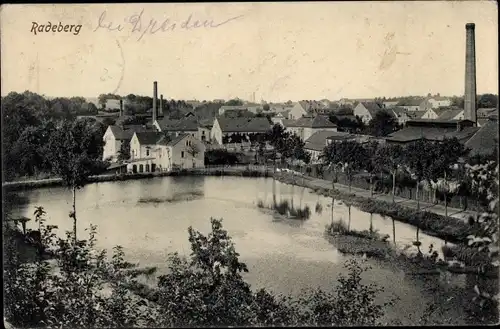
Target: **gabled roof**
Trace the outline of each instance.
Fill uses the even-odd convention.
[[[153,145],[157,143],[164,135],[164,133],[160,132],[136,132],[135,135],[136,135],[138,140],[141,145]]]
[[[455,137],[459,140],[463,142],[467,141],[479,128],[475,127],[466,127],[458,132],[456,127],[447,127],[425,126],[410,126],[390,134],[386,139],[389,141],[398,142],[409,142],[418,140],[424,138],[430,140],[442,140],[445,138],[451,138]]]
[[[162,131],[197,131],[199,124],[196,118],[192,116],[186,117],[182,119],[176,120],[165,118],[157,121]]]
[[[436,108],[432,109],[429,109],[435,112],[438,116],[438,117],[441,121],[441,114],[442,116],[445,112],[449,111],[449,109],[443,108]],[[445,118],[444,120],[446,120]]]
[[[284,120],[282,124],[286,127],[297,127],[312,128],[316,129],[321,128],[333,128],[337,126],[326,117],[321,115],[318,115],[314,117],[302,117],[296,120]]]
[[[389,112],[392,112],[396,115],[394,116],[400,117],[404,114],[406,114],[409,112],[404,108],[398,107],[394,107],[386,110]]]
[[[199,121],[199,126],[201,127],[208,128],[212,128],[213,124],[213,119],[204,119]]]
[[[450,109],[441,113],[438,118],[440,120],[451,120],[453,119],[461,113],[463,112],[463,110],[455,109]]]
[[[375,138],[373,136],[365,135],[355,134],[344,132],[333,132],[333,134],[325,139],[333,141],[354,140],[361,143],[363,143]]]
[[[162,135],[158,140],[156,144],[168,146],[174,146],[187,137],[191,135],[188,134],[179,134],[178,136],[170,135]]]
[[[298,102],[302,108],[306,110],[307,111],[312,111],[322,109],[326,106],[322,103],[322,102],[314,100],[303,100]]]
[[[417,99],[410,99],[403,101],[405,102],[400,103],[400,106],[420,106],[420,103],[421,105],[423,101],[425,101],[424,99],[420,99],[416,98]]]
[[[348,136],[349,134],[347,133],[331,131],[321,130],[323,131],[317,131],[306,140],[304,148],[307,149],[317,151],[321,151],[325,148],[326,144],[326,140],[330,137],[339,136]]]
[[[117,140],[130,140],[135,132],[141,132],[148,131],[151,130],[144,126],[138,125],[134,125],[126,126],[123,128],[119,126],[114,125],[110,125],[109,128]]]
[[[479,155],[477,154],[487,155],[491,154],[498,146],[498,123],[496,119],[491,119],[477,130],[477,131],[465,144],[465,146],[471,149],[470,155]]]
[[[272,127],[267,118],[263,117],[239,117],[233,118],[221,117],[217,117],[217,120],[222,131],[223,132],[266,132]]]
[[[374,117],[376,112],[380,110],[381,110],[381,108],[379,104],[375,102],[361,102],[358,104],[362,104],[368,111],[372,117]]]

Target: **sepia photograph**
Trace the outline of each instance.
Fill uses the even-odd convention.
[[[499,278],[499,241],[498,4],[492,0],[465,1],[347,1],[107,3],[91,4],[1,4],[0,11],[2,222],[3,246],[3,321],[6,328],[105,328],[375,326],[447,326],[499,324],[500,305]]]

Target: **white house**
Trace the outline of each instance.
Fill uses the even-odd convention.
[[[299,137],[304,141],[311,137],[314,133],[322,130],[329,131],[337,131],[337,126],[324,116],[318,115],[314,117],[303,117],[296,120],[283,120],[282,123],[286,130],[297,135]]]
[[[427,100],[430,105],[434,108],[444,107],[448,107],[452,105],[452,101],[450,98],[446,97],[441,97],[439,94],[435,96],[430,98]]]
[[[140,159],[144,159],[155,158],[156,146],[158,141],[164,134],[160,132],[135,132],[130,142],[130,160]]]
[[[120,100],[116,99],[106,99],[106,101],[104,105],[104,109],[107,111],[113,111],[120,110]]]
[[[204,156],[206,148],[203,142],[194,137],[190,134],[168,135],[158,132],[147,132],[145,133],[135,133],[131,141],[131,159],[127,164],[127,170],[134,173],[168,171],[175,169],[204,168]]]
[[[411,99],[403,102],[398,105],[399,107],[403,108],[408,111],[417,111],[424,110],[426,109],[425,102],[427,101],[420,99]]]
[[[288,117],[289,119],[294,120],[301,118],[303,116],[308,114],[308,112],[303,106],[300,102],[298,102],[294,104],[294,105],[290,110]]]
[[[202,168],[205,166],[204,159],[206,148],[204,143],[189,134],[183,134],[174,138],[170,138],[164,135],[158,142],[159,148],[159,155],[158,155],[160,166],[160,170],[165,171],[170,171],[174,169]]]
[[[408,111],[406,109],[399,107],[394,107],[387,110],[387,112],[391,113],[397,120],[398,124],[400,125],[404,125],[407,121],[413,119],[408,115]]]
[[[103,150],[103,160],[108,160],[115,163],[118,159],[119,154],[123,143],[131,142],[130,141],[135,132],[143,131],[147,131],[147,127],[134,125],[135,126],[125,126],[124,128],[114,125],[109,125],[103,136],[104,145]]]
[[[387,108],[387,109],[391,108],[396,107],[399,101],[385,101],[382,103],[383,107],[383,108]]]
[[[426,112],[422,115],[421,119],[431,119],[435,120],[439,119],[439,117],[447,111],[448,111],[448,109],[440,108],[430,108],[425,111]]]
[[[353,111],[354,116],[357,116],[361,118],[364,124],[368,124],[375,116],[375,113],[381,109],[381,108],[378,103],[372,102],[359,102],[356,106]]]
[[[238,117],[234,118],[220,117],[216,117],[211,132],[212,140],[220,144],[233,143],[250,142],[254,136],[266,133],[271,127],[271,124],[266,117]]]
[[[279,113],[272,117],[271,116],[271,120],[273,124],[278,124],[283,125],[283,120],[286,120],[287,118],[283,113]]]
[[[219,115],[223,115],[227,113],[228,112],[233,112],[248,111],[248,106],[246,105],[224,105],[219,108]]]

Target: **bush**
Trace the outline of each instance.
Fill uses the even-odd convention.
[[[153,275],[155,268],[137,269],[124,260],[125,255],[120,247],[116,247],[110,260],[105,252],[96,250],[95,227],[91,227],[88,240],[75,243],[69,232],[66,239],[58,239],[52,232],[53,227],[45,226],[43,209],[39,209],[37,217],[39,221],[41,240],[46,247],[54,251],[56,256],[54,264],[40,258],[31,264],[15,262],[15,251],[9,254],[11,262],[5,269],[5,319],[14,326],[25,327],[137,327],[144,326],[167,327],[202,326],[239,326],[342,325],[375,325],[384,314],[384,307],[393,303],[392,300],[383,304],[375,303],[375,297],[382,290],[373,285],[362,285],[361,274],[368,269],[353,260],[346,263],[348,275],[339,275],[339,284],[335,291],[329,293],[318,290],[309,291],[298,298],[293,298],[281,295],[275,296],[263,289],[253,293],[249,284],[244,281],[241,273],[248,272],[247,265],[241,262],[229,235],[222,227],[222,220],[211,219],[212,231],[206,236],[189,227],[188,232],[192,252],[188,259],[174,253],[169,255],[168,261],[169,269],[168,274],[158,277],[158,287],[150,288],[136,280],[140,274]]]
[[[206,152],[205,153],[205,164],[208,165],[234,165],[238,163],[239,161],[238,154],[233,152],[230,152],[226,150],[222,149],[217,149],[213,150],[210,150]]]

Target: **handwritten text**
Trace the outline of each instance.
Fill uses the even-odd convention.
[[[167,18],[162,21],[158,21],[154,18],[148,19],[143,18],[144,10],[143,8],[140,13],[129,16],[124,19],[125,24],[116,24],[106,18],[106,11],[103,11],[99,18],[97,26],[94,30],[94,32],[101,29],[109,31],[122,31],[126,29],[133,33],[137,33],[139,42],[146,34],[155,34],[159,32],[169,32],[177,30],[191,30],[203,28],[216,28],[243,17],[242,15],[232,17],[219,22],[215,22],[211,19],[201,20],[194,20],[192,14],[182,21],[180,22],[173,21]]]

